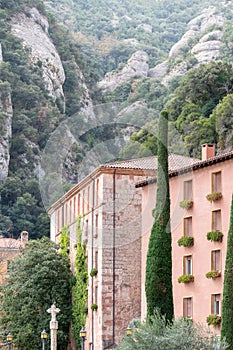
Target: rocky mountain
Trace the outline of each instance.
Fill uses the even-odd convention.
[[[16,235],[24,229],[28,230],[33,238],[48,233],[48,219],[44,206],[48,206],[72,184],[78,181],[100,163],[124,157],[146,155],[145,147],[141,149],[141,144],[149,145],[149,152],[156,153],[156,119],[179,85],[182,77],[195,68],[219,59],[231,62],[233,32],[232,27],[232,2],[206,1],[195,0],[187,7],[186,0],[172,1],[149,1],[145,4],[138,0],[101,1],[98,5],[93,1],[62,0],[41,2],[34,0],[0,0],[0,117],[1,121],[0,148],[0,231],[5,235]],[[137,143],[131,146],[122,147],[132,138]],[[180,129],[180,137],[185,137],[185,131]],[[47,204],[45,197],[52,196]],[[215,101],[208,110],[215,107]],[[176,150],[176,144],[170,146]],[[47,177],[46,168],[50,171]]]
[[[167,85],[175,77],[179,75],[183,75],[190,69],[202,64],[208,63],[214,60],[220,59],[223,55],[221,49],[224,45],[223,37],[224,31],[224,24],[226,23],[227,19],[225,12],[220,13],[218,7],[212,6],[205,9],[196,17],[187,23],[186,31],[178,42],[175,43],[171,48],[166,59],[161,63],[156,65],[155,67],[149,68],[149,58],[146,51],[135,51],[122,69],[116,72],[115,71],[106,73],[105,78],[98,83],[99,87],[104,90],[108,89],[112,90],[121,84],[126,82],[130,82],[133,78],[138,77],[142,78],[147,77],[156,78],[161,80],[162,84]],[[230,8],[230,12],[233,13],[229,3],[222,3],[223,10],[224,9]],[[190,64],[190,58],[193,62]],[[184,52],[186,57],[184,59]]]

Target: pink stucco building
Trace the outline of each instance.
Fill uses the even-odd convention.
[[[233,183],[231,178],[233,170],[233,152],[214,157],[214,147],[210,145],[203,145],[202,152],[202,161],[197,162],[190,166],[182,167],[177,171],[170,171],[171,220],[173,269],[173,288],[175,317],[188,317],[197,322],[206,323],[207,316],[214,314],[221,316],[221,305],[223,286],[224,269],[226,253],[227,235],[229,227],[230,208],[233,189]],[[145,284],[145,274],[146,258],[148,243],[152,221],[151,211],[155,206],[156,184],[154,178],[137,184],[137,188],[142,187],[142,260],[141,264],[142,270],[142,283],[141,287],[142,297],[142,317],[146,316],[146,304],[144,288]],[[189,246],[177,245],[180,238],[189,236],[194,245]],[[223,234],[222,241],[207,240],[207,233],[216,231],[219,238]],[[192,275],[195,280],[187,283],[178,282],[179,277],[184,275]],[[181,208],[182,202],[184,205],[184,199],[190,203],[190,208]],[[209,278],[205,275],[210,271]]]
[[[88,309],[86,326],[87,338],[84,350],[94,350],[111,349],[120,342],[130,321],[134,318],[144,318],[146,314],[145,283],[145,273],[147,249],[152,222],[152,210],[155,206],[156,189],[157,157],[150,157],[135,160],[112,163],[100,166],[56,202],[49,210],[51,221],[51,239],[59,243],[62,226],[69,225],[70,253],[72,268],[75,256],[76,237],[76,217],[82,214],[82,239],[87,242],[87,257],[89,278],[87,303]],[[221,315],[221,305],[223,286],[223,279],[233,182],[230,180],[233,169],[233,152],[216,156],[213,145],[202,145],[202,160],[176,155],[169,155],[173,271],[173,288],[175,317],[188,317],[198,322],[206,323],[206,318],[211,314]],[[219,238],[223,234],[221,241],[207,240],[207,232],[215,233]],[[192,281],[185,283],[177,281],[182,276],[191,277]],[[97,275],[90,278],[90,272],[95,267],[98,271]],[[194,243],[189,246],[182,245],[182,241]],[[92,311],[91,305],[98,304],[97,310]],[[188,204],[190,208],[182,208],[180,204]]]

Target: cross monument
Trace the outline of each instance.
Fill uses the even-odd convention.
[[[46,311],[51,314],[50,328],[51,338],[51,350],[57,350],[57,339],[58,321],[56,320],[56,316],[60,311],[60,310],[58,307],[57,309],[54,303],[49,310]]]

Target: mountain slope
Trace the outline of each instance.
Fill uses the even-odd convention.
[[[34,0],[0,0],[0,39],[1,43],[0,58],[0,117],[1,121],[0,150],[0,230],[5,235],[18,235],[21,230],[27,229],[31,237],[38,237],[49,233],[49,221],[43,205],[48,206],[70,187],[102,162],[119,158],[119,151],[131,136],[131,140],[121,152],[121,157],[144,156],[156,152],[156,120],[162,110],[166,105],[174,119],[170,122],[171,150],[182,152],[185,144],[190,154],[197,155],[200,141],[219,143],[219,134],[226,124],[219,111],[223,108],[230,107],[231,100],[229,96],[215,113],[215,107],[231,92],[232,58],[232,2],[205,1],[195,0],[187,7],[186,0],[173,1],[153,0],[145,2],[137,0],[98,2],[69,0],[45,1],[46,8],[51,10],[66,26],[59,24],[51,14],[47,13],[42,2]],[[204,91],[209,87],[197,76],[205,74],[212,85],[219,84],[220,93],[213,88],[211,92],[200,97],[195,89],[189,91],[195,103],[183,99],[184,91],[193,86],[192,81]],[[44,176],[45,168],[40,167],[44,160],[50,172],[42,188],[39,183]],[[228,132],[227,143],[221,142],[228,151],[232,139]],[[228,65],[214,61],[217,59],[228,61]],[[231,128],[230,120],[226,125]]]

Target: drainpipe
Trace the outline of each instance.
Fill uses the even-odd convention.
[[[113,260],[112,267],[113,271],[112,290],[112,306],[113,318],[112,323],[113,321],[112,328],[112,342],[114,346],[115,344],[115,277],[116,279],[115,272],[115,263],[116,251],[115,247],[116,241],[116,202],[115,204],[116,198],[116,170],[115,168],[113,175]]]
[[[94,217],[95,199],[95,181],[96,180],[92,179],[93,183],[92,190],[93,188],[92,199],[92,210],[91,229],[91,251],[91,269],[95,268],[94,267]],[[91,335],[92,341],[92,348],[90,349],[94,350],[94,313],[92,310],[92,337]],[[92,304],[94,304],[94,279],[92,278],[91,286],[92,290]]]

